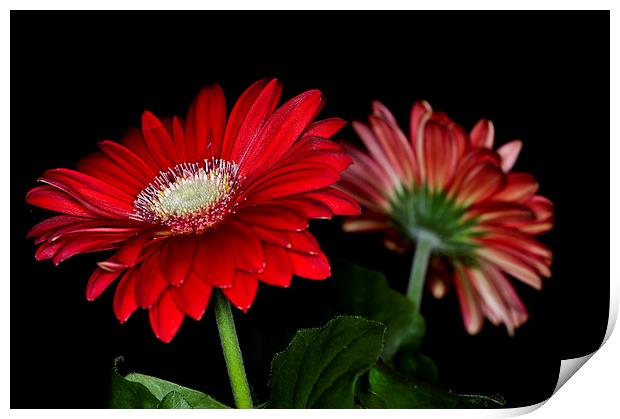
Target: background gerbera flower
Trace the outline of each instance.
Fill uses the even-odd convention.
[[[452,285],[456,289],[466,329],[471,334],[479,333],[485,317],[495,324],[504,324],[510,334],[527,319],[527,311],[507,277],[511,276],[537,289],[542,287],[541,277],[550,277],[551,251],[534,237],[552,228],[552,202],[537,194],[538,184],[530,174],[511,171],[521,149],[522,141],[511,141],[493,151],[494,131],[491,121],[481,119],[469,133],[442,113],[434,112],[427,102],[417,102],[412,109],[410,119],[410,137],[406,137],[387,108],[375,101],[368,125],[356,122],[352,125],[369,151],[365,152],[351,145],[345,145],[355,162],[343,175],[340,187],[360,201],[364,209],[362,215],[348,218],[342,227],[350,232],[384,231],[386,247],[400,251],[409,243],[416,242],[416,254],[411,278],[417,275],[422,281],[411,281],[408,293],[419,308],[421,292],[420,286],[425,280],[435,297],[442,298]]]
[[[329,263],[312,234],[308,230],[308,218],[330,218],[335,214],[357,214],[358,204],[344,193],[332,187],[351,160],[342,147],[328,139],[344,126],[344,121],[336,118],[313,122],[323,104],[321,92],[314,90],[300,94],[276,109],[281,95],[281,84],[276,80],[261,80],[248,87],[227,116],[224,93],[218,84],[204,88],[191,105],[185,120],[176,117],[159,120],[150,112],[143,113],[141,129],[130,129],[120,143],[106,140],[99,144],[100,150],[80,161],[75,169],[54,169],[48,171],[38,180],[44,184],[28,191],[27,203],[61,213],[38,224],[28,234],[38,245],[36,260],[51,259],[57,264],[76,254],[100,251],[115,250],[111,257],[99,263],[87,284],[87,299],[94,300],[118,278],[113,305],[117,318],[124,323],[138,307],[149,310],[151,326],[157,337],[166,343],[173,338],[186,315],[199,320],[206,310],[213,288],[221,288],[227,300],[245,312],[255,299],[259,282],[282,287],[289,286],[293,274],[315,280],[330,276]]]

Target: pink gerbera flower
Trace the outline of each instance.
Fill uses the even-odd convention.
[[[428,102],[417,102],[411,111],[409,139],[404,135],[391,113],[381,104],[375,101],[368,125],[356,122],[353,126],[369,151],[365,152],[353,146],[347,146],[355,162],[343,175],[340,187],[356,198],[365,208],[362,216],[348,217],[343,228],[349,232],[385,231],[386,246],[397,251],[412,242],[416,242],[416,254],[412,276],[421,277],[421,282],[411,281],[409,293],[419,308],[421,284],[425,279],[435,297],[443,297],[450,286],[454,286],[458,296],[466,329],[472,335],[480,331],[485,316],[495,324],[503,323],[510,333],[527,320],[527,311],[507,277],[511,276],[537,289],[542,287],[541,277],[550,277],[551,251],[534,237],[552,228],[552,202],[536,193],[539,186],[531,174],[511,171],[521,149],[521,141],[512,141],[493,151],[494,131],[491,121],[482,120],[468,133],[442,113],[433,112]],[[430,268],[427,275],[426,268],[430,258]]]

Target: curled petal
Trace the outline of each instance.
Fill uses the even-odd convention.
[[[383,231],[392,227],[392,223],[385,217],[381,217],[361,215],[357,217],[350,217],[346,219],[343,223],[343,230],[347,232],[362,232]]]
[[[531,266],[521,260],[508,252],[499,250],[496,248],[482,248],[478,250],[478,254],[484,259],[500,268],[507,273],[511,275],[536,289],[540,290],[542,287],[542,281],[540,277]]]
[[[48,184],[60,190],[64,191],[90,210],[93,210],[99,214],[116,218],[120,217],[126,219],[132,214],[134,197],[95,178],[73,170],[67,169],[53,169],[46,172],[40,181]]]
[[[352,124],[354,129],[369,151],[374,161],[378,162],[378,165],[387,176],[391,184],[397,184],[400,182],[398,174],[391,161],[396,158],[390,150],[386,150],[385,148],[372,130],[368,126],[356,121]]]
[[[493,199],[499,201],[511,201],[520,203],[525,202],[535,194],[538,189],[538,185],[533,176],[525,173],[509,173],[507,176],[507,181],[503,189],[496,194]]]
[[[101,268],[97,268],[90,278],[87,285],[87,290],[86,295],[88,300],[91,301],[95,300],[112,282],[114,282],[121,273],[121,270],[113,271],[108,271]]]
[[[522,142],[518,140],[515,140],[505,144],[498,149],[497,152],[502,158],[502,162],[501,166],[503,171],[507,173],[511,170],[517,160],[522,147]]]
[[[425,124],[424,139],[421,150],[423,151],[424,177],[426,183],[431,189],[442,188],[452,177],[456,168],[458,155],[457,144],[452,138],[450,128],[443,124],[432,121]]]
[[[115,255],[106,261],[98,264],[99,266],[91,276],[87,285],[86,296],[89,301],[95,300],[125,269],[134,267],[143,249],[145,238],[144,236],[140,236],[126,242],[119,249]]]
[[[532,210],[525,205],[507,202],[494,201],[496,202],[487,202],[471,206],[467,212],[467,219],[475,218],[480,223],[514,221],[530,221],[534,219],[534,214]]]
[[[479,170],[475,170],[465,177],[455,197],[457,200],[467,204],[483,202],[491,197],[506,184],[506,180],[505,175],[499,169],[492,165],[488,164],[480,165]]]
[[[67,193],[48,185],[36,187],[30,190],[26,197],[26,202],[32,205],[53,211],[76,216],[87,217],[95,217],[97,212],[88,209],[77,200]]]
[[[470,134],[471,142],[473,147],[477,147],[489,149],[493,149],[494,137],[494,128],[493,124],[490,120],[482,119],[475,125]]]
[[[422,135],[423,131],[423,127],[426,121],[431,117],[433,110],[429,103],[425,101],[417,101],[413,106],[411,110],[410,117],[410,141],[415,151],[417,146],[418,140]]]
[[[481,329],[484,321],[481,308],[475,291],[466,278],[464,276],[466,275],[461,271],[457,271],[454,275],[454,284],[460,304],[464,324],[467,331],[470,335],[478,334]]]

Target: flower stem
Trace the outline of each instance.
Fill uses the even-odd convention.
[[[223,296],[219,290],[215,290],[215,309],[216,321],[232,390],[237,408],[252,408],[252,400],[250,390],[245,371],[244,365],[229,301]]]
[[[428,264],[433,247],[433,242],[432,238],[421,235],[417,239],[417,244],[411,270],[407,293],[408,298],[414,303],[416,312],[420,313],[420,308]]]

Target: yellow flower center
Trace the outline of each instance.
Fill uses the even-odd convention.
[[[237,173],[239,168],[235,163],[217,159],[205,160],[204,165],[192,163],[182,163],[165,172],[161,172],[150,185],[139,193],[134,203],[135,212],[132,218],[169,227],[171,232],[181,234],[195,232],[201,232],[218,223],[230,212],[234,209],[234,194],[238,185]]]

